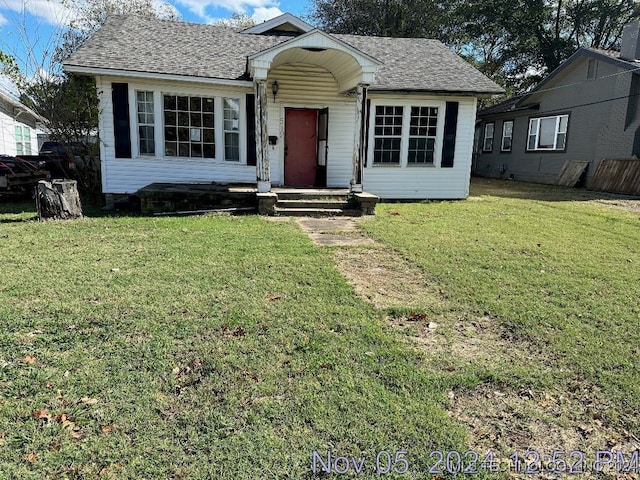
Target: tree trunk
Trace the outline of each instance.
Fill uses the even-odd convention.
[[[82,217],[82,209],[77,187],[77,182],[72,180],[55,180],[51,181],[42,181],[38,182],[36,197],[36,202],[39,219],[73,219]]]

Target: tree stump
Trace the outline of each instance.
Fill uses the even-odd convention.
[[[51,181],[39,181],[37,186],[36,201],[39,220],[48,219],[73,219],[82,217],[82,210],[76,181],[72,180],[60,180],[56,179]]]

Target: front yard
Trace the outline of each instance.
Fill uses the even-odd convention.
[[[376,217],[360,223],[377,244],[357,247],[315,247],[294,222],[271,222],[259,217],[208,216],[184,218],[103,217],[65,223],[29,221],[34,215],[0,202],[0,478],[40,479],[113,478],[320,478],[312,472],[314,454],[350,457],[331,465],[360,478],[378,478],[374,470],[385,470],[385,451],[405,459],[420,479],[455,470],[455,464],[435,466],[431,451],[479,453],[476,478],[504,476],[479,464],[490,449],[504,471],[514,450],[584,451],[584,469],[597,450],[618,448],[628,454],[637,447],[639,382],[640,254],[638,213],[599,203],[600,195],[515,183],[475,181],[469,201],[380,205]],[[384,264],[393,275],[376,275],[377,264]],[[361,265],[369,267],[369,274],[351,275]],[[402,472],[406,464],[399,460],[392,466]]]

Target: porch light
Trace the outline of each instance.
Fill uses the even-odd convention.
[[[276,97],[279,90],[279,86],[277,80],[272,83],[272,90],[274,102],[276,101]]]

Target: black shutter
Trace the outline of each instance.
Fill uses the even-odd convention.
[[[446,102],[446,107],[444,131],[444,140],[443,145],[441,167],[450,168],[454,166],[454,157],[456,141],[456,136],[459,102]]]
[[[247,126],[246,130],[247,156],[247,165],[255,166],[257,161],[256,147],[255,114],[255,94],[246,94],[246,118]]]
[[[128,92],[128,84],[124,83],[112,83],[112,90],[113,113],[114,125],[115,153],[116,158],[131,158],[131,148],[130,125],[129,111]]]

